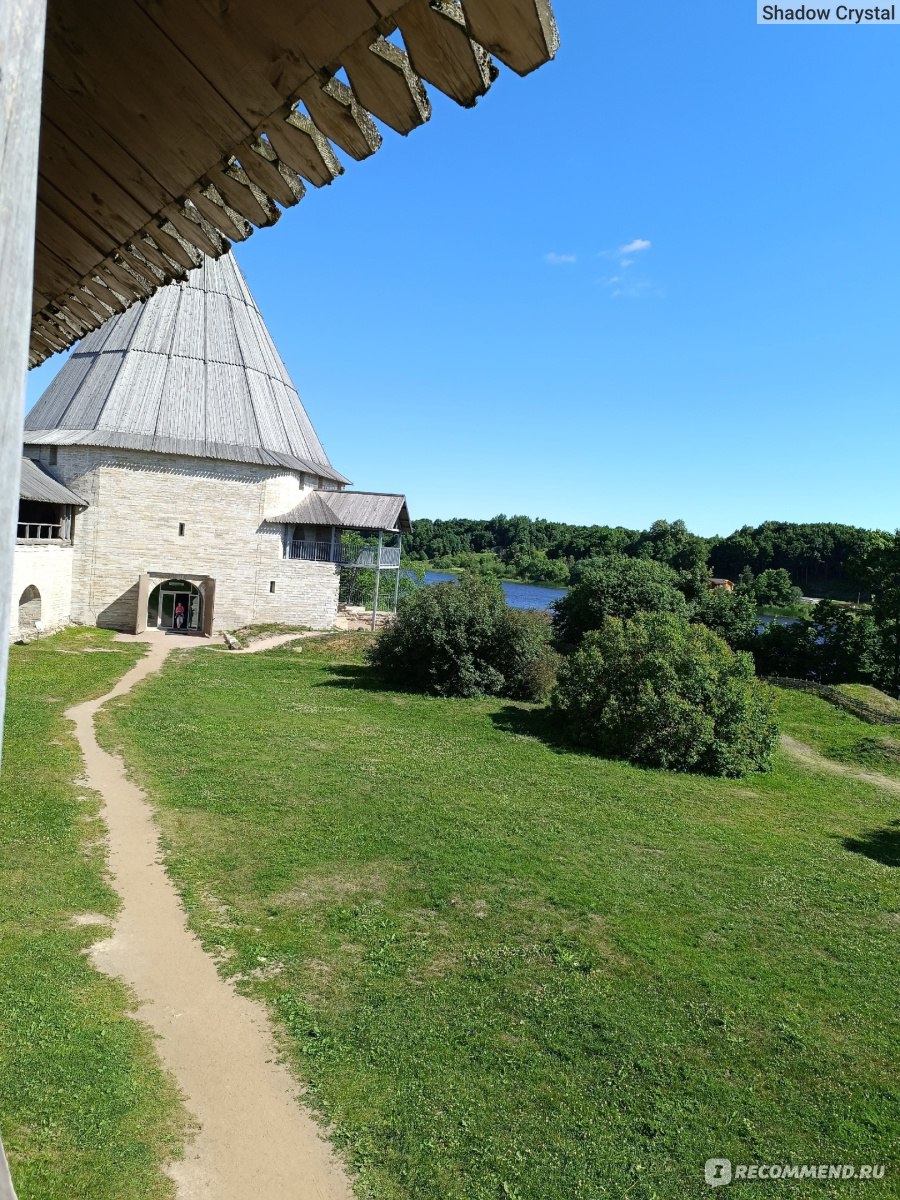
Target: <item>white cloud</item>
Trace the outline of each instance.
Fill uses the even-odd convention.
[[[618,253],[623,256],[638,253],[651,249],[651,241],[639,238],[633,240],[619,249]]]
[[[577,255],[564,253],[549,252],[544,257],[544,261],[550,265],[558,265],[573,264],[577,262]]]

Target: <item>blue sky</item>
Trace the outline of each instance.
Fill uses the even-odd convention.
[[[555,0],[563,44],[556,61],[523,81],[505,70],[475,111],[461,110],[432,91],[432,122],[405,139],[387,131],[379,154],[348,172],[237,248],[237,257],[332,460],[360,488],[408,493],[413,518],[524,513],[572,522],[645,526],[658,517],[682,518],[697,532],[710,535],[767,519],[830,520],[894,529],[898,516],[898,360],[900,27],[757,27],[753,0],[647,0],[642,4]],[[34,402],[58,367],[58,358],[29,375],[29,402]]]

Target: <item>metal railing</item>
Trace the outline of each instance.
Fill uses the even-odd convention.
[[[61,538],[61,524],[17,522],[17,538],[24,540],[55,540]]]
[[[382,547],[379,561],[376,565],[377,548],[344,546],[339,542],[300,540],[293,540],[286,547],[286,557],[295,560],[326,563],[363,568],[373,568],[377,565],[384,569],[396,569],[400,567],[401,551],[400,547]]]

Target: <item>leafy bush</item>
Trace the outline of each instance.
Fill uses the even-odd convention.
[[[679,578],[675,571],[661,563],[650,560],[629,558],[623,555],[610,555],[578,565],[573,572],[573,585],[568,594],[554,605],[554,626],[558,642],[564,646],[576,646],[588,631],[599,629],[607,617],[631,618],[640,612],[670,612],[684,617],[688,611],[686,601],[678,586]]]
[[[550,646],[551,624],[545,615],[508,609],[499,582],[478,574],[460,580],[422,588],[402,600],[396,620],[385,629],[369,651],[369,660],[390,683],[445,696],[501,695],[526,700],[540,700],[553,686],[556,659]]]
[[[607,617],[599,630],[587,633],[579,649],[562,664],[552,705],[570,736],[599,753],[622,758],[643,766],[730,776],[767,769],[777,737],[772,690],[755,680],[751,656],[733,652],[723,640],[702,625],[692,625],[673,613],[643,613],[629,620]]]
[[[553,691],[560,657],[551,648],[552,626],[547,612],[522,610],[507,608],[498,630],[496,663],[506,681],[502,694],[514,699],[539,700],[546,698]]]

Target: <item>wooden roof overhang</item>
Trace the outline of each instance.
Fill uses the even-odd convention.
[[[302,199],[306,184],[321,188],[343,172],[335,147],[353,159],[365,159],[382,144],[374,119],[404,135],[429,119],[430,107],[423,80],[468,107],[487,91],[498,71],[490,57],[524,75],[552,58],[559,42],[549,0],[148,0],[48,0],[42,105],[30,366],[69,346],[110,317],[198,265],[204,255],[216,257]]]

